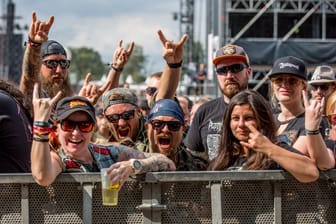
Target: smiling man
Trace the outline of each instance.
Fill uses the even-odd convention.
[[[147,122],[148,126],[148,133],[147,131],[148,142],[146,151],[153,153],[160,153],[165,155],[175,163],[177,170],[191,171],[192,170],[205,170],[207,166],[207,162],[200,158],[195,157],[187,150],[182,141],[185,135],[186,126],[184,122],[184,114],[182,109],[176,101],[169,99],[162,99],[155,102],[148,116]]]

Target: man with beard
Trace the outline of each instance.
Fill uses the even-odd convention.
[[[185,140],[184,143],[188,149],[196,155],[208,160],[213,159],[217,154],[220,141],[222,122],[224,111],[231,98],[240,91],[246,89],[248,86],[248,79],[252,73],[252,69],[249,63],[249,59],[245,51],[242,47],[236,45],[228,44],[217,51],[213,60],[213,64],[215,65],[218,86],[223,95],[202,105],[196,113]]]
[[[148,127],[147,134],[148,142],[144,142],[146,146],[145,152],[164,154],[174,162],[177,170],[190,171],[205,170],[207,166],[207,162],[200,158],[195,157],[188,151],[186,149],[182,141],[183,140],[186,127],[183,111],[181,107],[176,101],[169,99],[162,99],[155,102],[148,116],[147,123]]]

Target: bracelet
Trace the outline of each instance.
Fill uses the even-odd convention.
[[[120,72],[124,69],[122,68],[118,68],[114,66],[113,65],[112,63],[110,66],[110,68],[116,71],[116,72]]]
[[[306,135],[316,135],[320,134],[320,130],[319,129],[315,130],[310,130],[306,129]]]
[[[182,65],[183,60],[179,61],[181,62],[175,63],[167,63],[168,67],[173,68],[180,68]]]
[[[42,43],[38,43],[33,41],[34,40],[30,40],[32,39],[28,36],[28,42],[27,40],[24,44],[24,46],[30,45],[29,46],[33,47],[37,47],[41,46]]]
[[[35,141],[42,142],[49,142],[49,139],[47,138],[43,138],[33,137],[34,142]]]
[[[33,125],[35,126],[42,127],[50,127],[50,123],[49,122],[41,121],[34,121]]]

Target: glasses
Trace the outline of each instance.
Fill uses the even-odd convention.
[[[68,132],[72,132],[74,131],[77,126],[81,132],[87,133],[92,131],[94,125],[93,122],[89,121],[76,121],[68,120],[64,120],[62,121],[61,122],[61,129],[64,131]]]
[[[319,90],[326,91],[329,89],[329,85],[325,84],[319,84],[321,85],[315,84],[311,84],[312,90],[314,91],[318,90],[319,87],[321,89]]]
[[[115,114],[105,115],[105,116],[109,122],[113,123],[117,123],[121,118],[124,120],[129,120],[134,118],[135,113],[135,109],[131,109],[133,110],[126,111],[120,114]]]
[[[178,121],[169,121],[155,120],[151,120],[150,122],[153,128],[153,129],[158,131],[163,129],[165,125],[167,125],[169,130],[170,131],[174,132],[180,130],[180,127],[183,125]]]
[[[244,65],[246,64],[235,64],[228,66],[224,66],[216,69],[217,74],[220,75],[228,75],[226,74],[230,71],[233,73],[237,73],[241,71],[248,66]]]
[[[151,96],[155,95],[154,94],[157,90],[157,88],[155,87],[147,87],[145,91],[146,93],[147,94]]]
[[[62,69],[68,69],[70,66],[70,61],[68,60],[45,60],[41,62],[43,63],[41,64],[44,64],[47,68],[51,69],[55,69],[60,65]]]
[[[291,78],[287,78],[277,77],[279,78],[274,78],[270,80],[275,84],[279,86],[286,82],[288,84],[291,86],[296,86],[299,82],[300,80],[299,79],[290,77]]]
[[[336,126],[336,114],[332,114],[328,115],[328,120],[330,124],[334,126],[335,124]]]

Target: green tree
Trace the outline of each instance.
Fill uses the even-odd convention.
[[[84,79],[89,72],[92,74],[91,79],[94,80],[100,80],[102,75],[107,72],[105,71],[106,67],[102,61],[100,54],[96,51],[94,49],[85,47],[80,47],[82,48],[70,48],[71,53],[72,55],[71,60],[71,64],[69,72],[71,73],[75,73],[77,76],[77,81]]]

